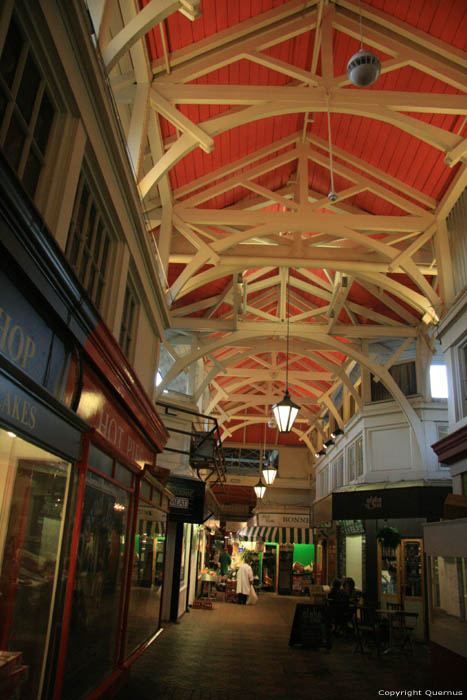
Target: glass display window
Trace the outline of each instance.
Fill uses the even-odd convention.
[[[381,596],[388,596],[400,598],[400,575],[399,548],[385,547],[378,544],[378,568],[380,592]]]
[[[407,539],[402,541],[402,580],[403,594],[405,598],[423,598],[423,547],[422,540],[418,539],[410,540]]]
[[[131,573],[131,582],[125,655],[128,656],[155,633],[159,628],[160,611],[165,555],[166,521],[167,516],[165,512],[143,501],[141,501],[138,510],[138,524],[135,538],[133,563]]]
[[[22,697],[39,697],[43,683],[48,649],[48,642],[55,596],[59,558],[64,529],[65,507],[69,491],[70,473],[70,464],[58,457],[33,445],[5,430],[0,430],[0,503],[1,507],[0,552],[0,649],[22,652],[22,662],[27,668],[27,677],[22,687]]]
[[[119,630],[121,623],[119,613],[124,583],[124,566],[128,535],[128,516],[130,501],[130,493],[93,472],[88,470],[87,474],[79,541],[64,681],[63,696],[70,700],[80,697],[88,690],[94,687],[113,670],[117,659]]]

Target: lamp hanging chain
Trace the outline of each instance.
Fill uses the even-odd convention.
[[[334,192],[334,185],[333,162],[332,140],[331,133],[331,127],[329,107],[329,102],[328,104],[327,116],[328,130],[329,151],[330,161],[330,165],[331,187],[331,192]]]
[[[359,8],[359,21],[360,27],[361,45],[360,50],[363,50],[363,40],[362,21],[362,15],[361,4],[361,0],[359,0],[358,4]]]
[[[289,318],[288,314],[289,294],[290,267],[288,268],[287,291],[287,301],[286,316],[287,320],[286,343],[286,393],[288,390],[288,366],[289,344]]]

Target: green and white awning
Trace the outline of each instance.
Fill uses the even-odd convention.
[[[238,533],[241,538],[251,542],[261,538],[265,542],[269,542],[281,544],[312,544],[313,540],[310,528],[269,527],[261,526],[244,528]]]

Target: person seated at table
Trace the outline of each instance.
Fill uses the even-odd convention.
[[[348,603],[345,595],[342,589],[342,584],[340,579],[335,579],[332,583],[331,589],[328,595],[328,604],[329,616],[333,631],[338,636],[344,633],[344,627],[345,611],[348,607]]]
[[[346,635],[351,632],[353,632],[353,616],[361,598],[361,592],[355,588],[355,582],[353,578],[348,577],[343,580],[342,589],[345,602],[343,609],[343,616],[342,625]]]
[[[342,589],[344,594],[347,598],[349,605],[356,607],[358,603],[362,593],[355,588],[355,583],[354,578],[348,577],[343,580]]]

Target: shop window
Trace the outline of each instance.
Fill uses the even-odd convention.
[[[46,154],[56,113],[50,94],[31,49],[17,21],[13,15],[9,25],[0,58],[0,145],[7,160],[18,176],[30,197],[34,198],[41,175],[46,163]]]
[[[417,392],[415,360],[403,363],[397,364],[392,366],[389,371],[392,377],[405,396],[415,395]],[[392,396],[381,381],[376,382],[374,375],[371,375],[371,401],[391,400]]]
[[[113,458],[106,453],[101,450],[91,443],[90,445],[88,461],[90,466],[111,477],[113,476]]]
[[[81,283],[98,310],[102,312],[105,298],[105,292],[111,267],[110,259],[112,240],[109,228],[106,224],[103,213],[103,209],[99,204],[94,193],[96,188],[91,187],[88,177],[82,172],[78,185],[66,249],[66,256]]]
[[[133,484],[133,475],[131,471],[121,464],[117,463],[116,466],[115,476],[116,480],[120,482],[123,485],[132,488]]]
[[[127,542],[128,514],[130,498],[128,492],[89,470],[87,475],[78,552],[64,684],[63,696],[70,700],[82,697],[88,690],[94,687],[113,670],[117,651],[117,643],[121,622],[119,613],[122,594],[125,548]]]
[[[131,574],[131,584],[127,634],[127,643],[125,657],[129,656],[135,649],[154,634],[158,629],[164,566],[166,523],[166,513],[145,503],[141,503],[138,510],[139,530],[135,537],[134,550],[134,559]]]
[[[28,667],[28,673],[22,688],[22,697],[33,698],[40,697],[44,681],[43,674],[48,651],[49,629],[51,625],[55,583],[59,578],[59,554],[64,528],[66,499],[70,474],[70,465],[59,458],[5,431],[0,429],[0,449],[1,459],[0,482],[0,501],[5,507],[5,528],[0,538],[0,649],[22,652],[22,664]]]
[[[128,279],[125,293],[121,327],[119,341],[121,347],[125,355],[132,361],[134,347],[136,339],[136,334],[138,314],[139,304],[137,296],[132,281]]]

